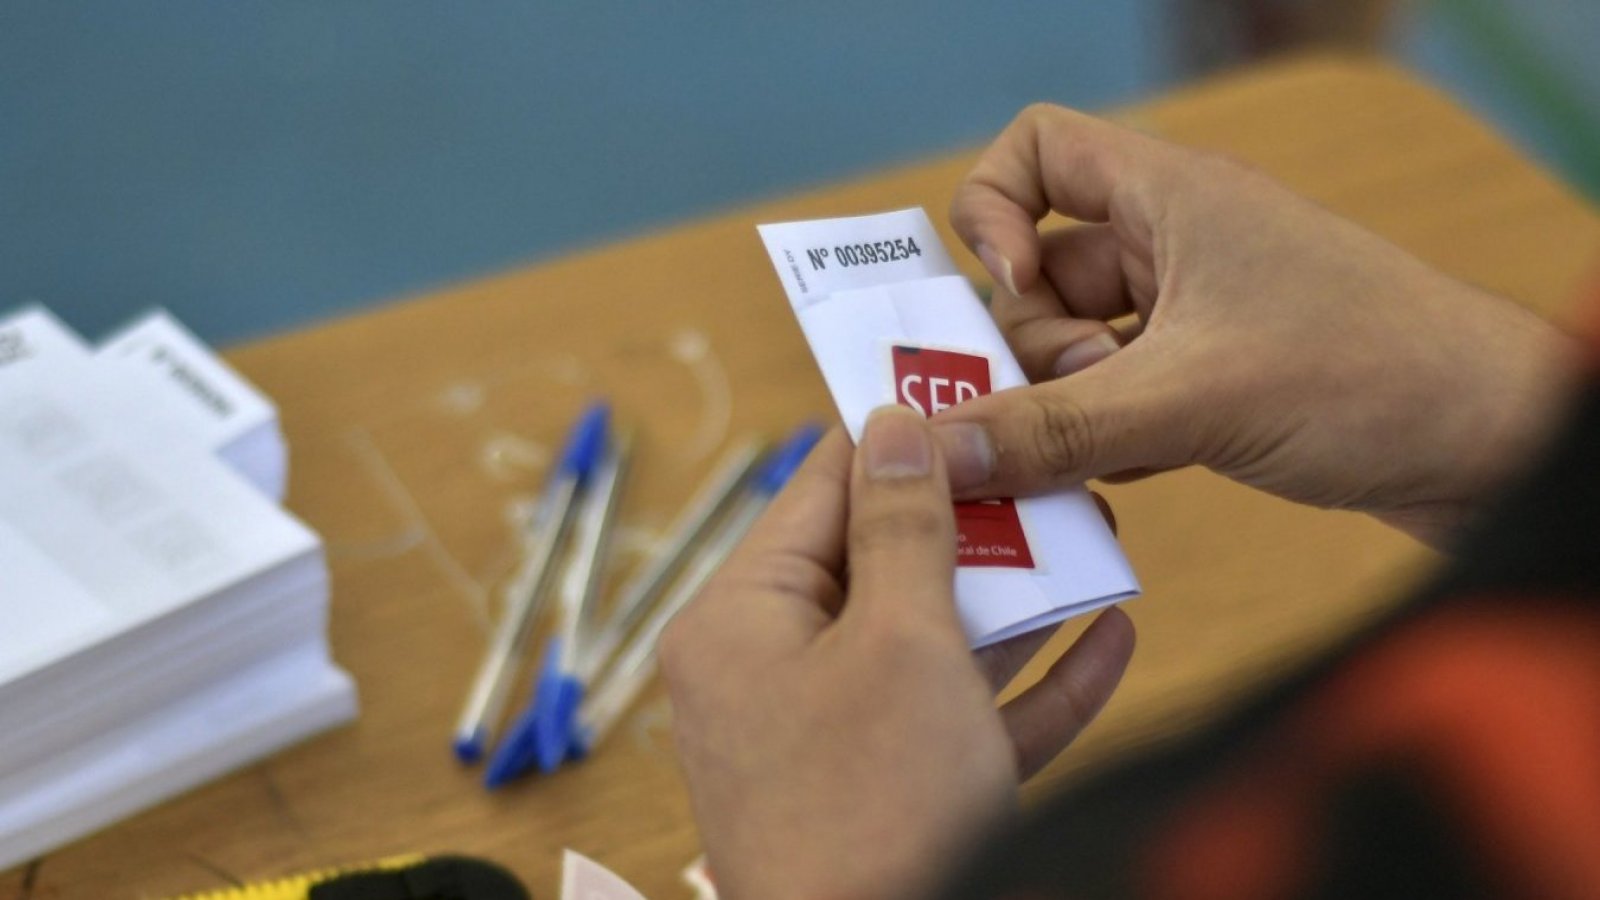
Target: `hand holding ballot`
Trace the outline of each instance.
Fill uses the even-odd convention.
[[[862,886],[910,888],[937,871],[928,861],[944,858],[1014,808],[1017,783],[1057,754],[1107,699],[1132,652],[1132,626],[1119,610],[1106,612],[1040,682],[998,710],[993,696],[1028,656],[1002,643],[972,655],[953,601],[955,520],[942,462],[922,419],[912,410],[891,406],[872,415],[856,452],[842,431],[830,432],[699,597],[669,625],[661,647],[661,664],[672,694],[677,742],[712,870],[724,897],[876,897]]]
[[[1126,478],[1196,464],[1295,502],[1366,512],[1435,545],[1477,514],[1498,485],[1539,443],[1577,354],[1575,343],[1533,313],[1436,271],[1389,243],[1231,161],[1161,141],[1070,110],[1042,105],[1025,110],[986,151],[955,196],[950,223],[996,279],[991,313],[1035,387],[974,399],[941,415],[939,432],[958,497],[1029,496],[1105,476]],[[1088,224],[1040,231],[1037,223],[1052,210]]]
[[[1362,511],[1435,544],[1478,515],[1504,480],[1544,441],[1577,365],[1575,343],[1532,313],[1440,274],[1378,238],[1238,166],[1057,107],[1028,109],[983,156],[953,202],[952,225],[997,281],[990,311],[983,310],[919,211],[761,227],[767,250],[857,449],[838,431],[825,440],[728,564],[670,628],[662,650],[680,752],[711,867],[729,897],[919,896],[983,829],[1015,805],[1017,785],[1064,747],[1107,701],[1132,653],[1133,625],[1118,609],[1105,612],[1039,682],[997,710],[994,697],[1039,640],[1028,631],[1132,595],[1138,588],[1081,484],[1088,478],[1133,478],[1194,464],[1297,502]],[[1086,223],[1041,233],[1038,222],[1054,211]],[[973,559],[968,536],[1002,549]]]

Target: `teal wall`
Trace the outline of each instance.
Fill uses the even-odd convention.
[[[92,336],[147,305],[165,304],[212,341],[240,339],[898,161],[982,142],[1033,99],[1099,108],[1159,89],[1175,76],[1164,63],[1163,0],[960,3],[945,1],[655,4],[488,2],[114,2],[0,2],[0,306],[42,300]],[[1424,38],[1403,48],[1448,78],[1470,80],[1482,67],[1469,52]]]
[[[817,2],[684,4],[455,2],[104,2],[13,4],[0,15],[0,304],[39,298],[92,334],[148,304],[166,304],[205,336],[221,341],[254,335],[777,193],[982,140],[1031,99],[1099,106],[1154,88],[1159,69],[1136,3]]]

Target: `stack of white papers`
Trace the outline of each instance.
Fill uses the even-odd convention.
[[[287,457],[273,406],[170,317],[156,312],[94,348],[36,306],[0,319],[0,781],[0,869],[14,864],[355,716],[354,684],[329,659],[326,637],[328,577],[319,537],[280,507]]]

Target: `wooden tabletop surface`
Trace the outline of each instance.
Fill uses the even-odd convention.
[[[972,157],[968,153],[901,168],[551,262],[236,349],[229,357],[279,403],[292,450],[291,506],[324,536],[333,575],[332,652],[360,684],[360,720],[0,876],[0,898],[157,897],[404,852],[456,852],[492,857],[518,872],[538,897],[555,897],[560,848],[570,846],[612,867],[651,897],[686,896],[677,873],[698,851],[667,737],[668,708],[656,687],[590,762],[489,795],[448,754],[448,732],[484,641],[492,588],[510,563],[513,530],[563,429],[587,396],[607,393],[640,434],[640,457],[623,516],[624,564],[655,537],[722,445],[744,432],[778,434],[805,417],[831,418],[830,404],[753,229],[755,222],[857,214],[921,204],[940,219]],[[1223,150],[1255,165],[1449,271],[1553,314],[1575,297],[1600,260],[1600,216],[1450,100],[1381,63],[1314,58],[1255,70],[1185,90],[1118,114],[1126,122],[1181,142]],[[1029,789],[1042,790],[1129,740],[1195,717],[1381,608],[1432,562],[1412,543],[1358,516],[1301,509],[1228,484],[1205,472],[1190,471],[1107,490],[1147,595],[1129,605],[1141,642],[1123,688],[1086,736]],[[1058,653],[1075,628],[1050,644]]]

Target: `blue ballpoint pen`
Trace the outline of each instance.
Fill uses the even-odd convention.
[[[618,591],[616,600],[608,618],[587,633],[578,654],[577,671],[581,680],[590,684],[622,643],[635,629],[677,577],[689,559],[731,507],[769,456],[765,441],[747,437],[731,446],[670,525],[661,544]]]
[[[454,734],[453,750],[461,762],[474,763],[481,757],[504,708],[508,690],[531,625],[545,597],[557,568],[555,561],[571,529],[580,493],[605,448],[609,413],[608,406],[599,402],[588,407],[571,431],[559,464],[548,480],[522,569],[508,588],[502,620],[498,623],[488,652],[477,673]]]
[[[658,639],[672,618],[695,596],[736,547],[773,498],[793,474],[822,435],[820,428],[809,424],[797,429],[768,459],[741,500],[731,511],[676,585],[632,639],[621,650],[596,687],[580,706],[572,737],[572,756],[585,756],[620,719],[654,673]]]
[[[485,784],[493,789],[528,766],[531,756],[542,771],[551,772],[566,758],[573,719],[584,694],[584,684],[576,674],[577,653],[586,622],[603,582],[605,551],[620,503],[622,480],[631,457],[631,435],[619,435],[592,478],[575,526],[572,554],[561,593],[556,635],[551,638],[530,705],[492,755],[485,774]]]
[[[576,720],[565,729],[567,742],[552,769],[568,756],[581,757],[610,724],[609,720],[595,725],[596,712],[605,717],[614,708],[619,716],[653,671],[655,641],[669,620],[698,590],[731,551],[818,439],[821,430],[811,425],[798,430],[785,444],[770,454],[744,492],[721,521],[714,534],[660,606],[622,650],[593,695],[583,698],[576,711]],[[492,789],[512,780],[539,762],[541,697],[536,697],[534,706],[524,713],[495,753],[486,772],[485,785]]]
[[[666,542],[622,588],[609,618],[592,629],[582,628],[580,640],[555,639],[547,653],[532,703],[493,755],[486,770],[485,784],[493,789],[537,764],[546,773],[572,756],[575,715],[593,680],[616,649],[644,617],[706,537],[745,491],[746,486],[764,461],[763,442],[749,438],[736,444],[722,459],[670,527]],[[558,687],[567,677],[577,682],[572,687]],[[586,614],[596,612],[592,601],[584,606]],[[596,485],[602,484],[604,473],[596,476]]]

